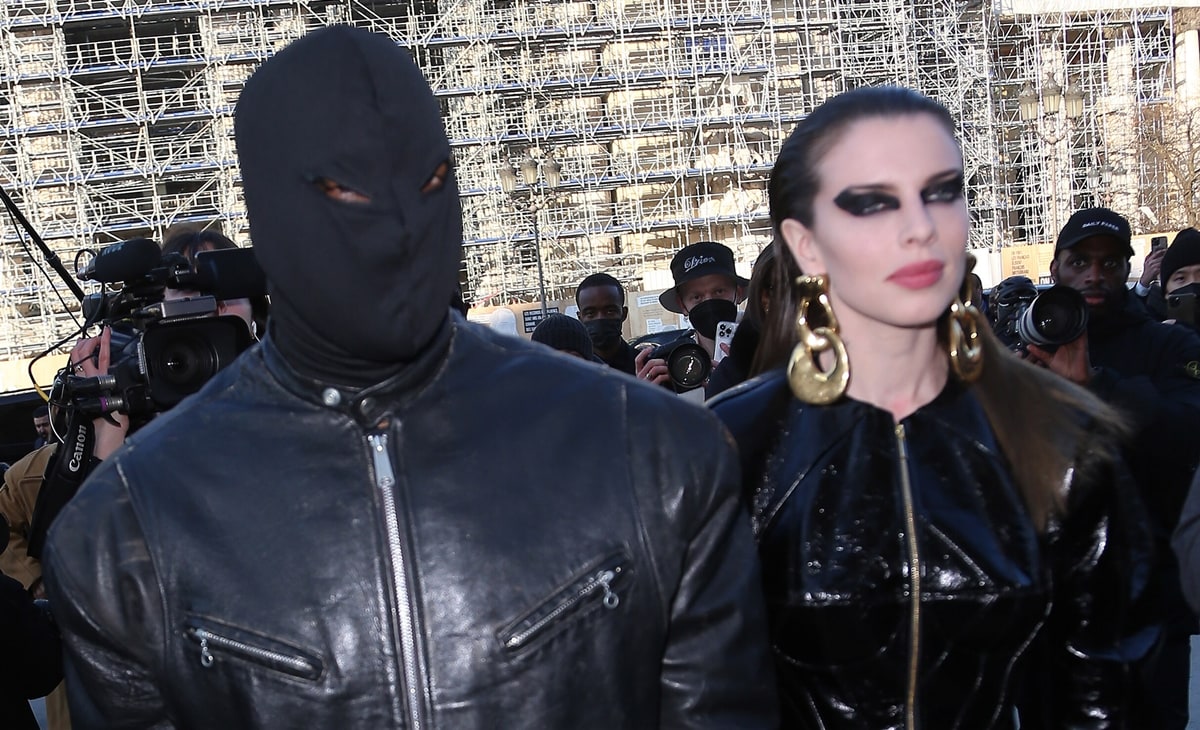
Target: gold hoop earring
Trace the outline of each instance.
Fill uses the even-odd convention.
[[[838,332],[838,325],[828,297],[827,280],[824,275],[798,277],[796,282],[800,289],[800,298],[797,305],[796,329],[799,340],[791,355],[787,371],[789,384],[794,395],[800,400],[809,404],[822,405],[834,402],[844,394],[849,380],[848,356],[843,342]],[[809,307],[814,303],[822,309],[827,325],[810,329],[808,315]],[[827,372],[822,370],[816,360],[818,354],[831,349],[834,356],[834,366]]]
[[[978,320],[974,315],[975,307],[971,304],[956,300],[951,303],[948,319],[948,351],[951,367],[958,378],[967,383],[973,382],[980,376],[983,366],[983,348],[979,333]]]

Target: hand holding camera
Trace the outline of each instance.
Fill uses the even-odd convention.
[[[636,376],[639,380],[645,380],[657,385],[665,385],[671,380],[666,359],[654,355],[659,348],[652,345],[648,345],[641,348],[635,358]]]
[[[107,375],[111,364],[111,328],[105,327],[101,335],[80,340],[71,351],[69,363],[74,376],[84,378],[96,378],[102,375]],[[123,442],[128,432],[130,422],[126,413],[119,411],[113,411],[93,420],[95,439],[93,454],[98,459],[105,459],[115,451]]]

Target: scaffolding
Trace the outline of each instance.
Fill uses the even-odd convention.
[[[474,305],[535,301],[543,283],[551,299],[567,298],[586,274],[607,270],[636,290],[682,246],[699,240],[722,240],[746,263],[771,239],[766,190],[772,160],[787,134],[817,103],[847,88],[885,83],[912,85],[945,103],[960,122],[972,212],[972,247],[988,248],[1053,239],[1055,211],[1100,201],[1129,212],[1145,207],[1166,222],[1175,204],[1162,162],[1136,151],[1137,131],[1173,100],[1177,12],[1168,7],[1080,11],[1050,0],[1019,3],[997,0],[8,0],[0,8],[0,182],[62,259],[135,235],[159,237],[173,225],[217,226],[243,244],[249,241],[232,132],[232,111],[240,88],[257,64],[290,41],[321,25],[347,23],[387,34],[411,49],[439,98],[454,151],[464,213],[463,286]],[[0,359],[22,359],[72,331],[66,286],[45,276],[16,226],[4,225],[0,237]],[[1044,129],[1019,118],[1018,97],[1026,82],[1044,90],[1051,79],[1083,86],[1089,110],[1052,144]],[[561,168],[560,186],[528,206],[502,190],[500,171],[529,157]],[[544,279],[537,279],[537,258],[545,259]]]

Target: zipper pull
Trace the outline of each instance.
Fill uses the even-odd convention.
[[[616,575],[615,571],[611,570],[604,570],[597,573],[596,580],[604,592],[602,601],[604,606],[609,609],[614,609],[619,605],[620,599],[618,595],[611,587],[611,583],[615,579]]]
[[[200,640],[200,662],[203,667],[208,668],[212,666],[215,660],[208,647],[208,639],[203,637]]]

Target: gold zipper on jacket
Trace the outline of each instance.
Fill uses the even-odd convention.
[[[905,716],[906,730],[915,730],[917,711],[917,689],[919,666],[921,615],[921,588],[920,561],[912,489],[909,474],[905,430],[903,424],[897,424],[895,428],[900,462],[901,491],[905,516],[905,524],[911,592],[910,623],[910,639]]]
[[[380,493],[392,566],[401,645],[400,656],[406,686],[409,723],[410,730],[421,730],[423,722],[421,709],[423,705],[417,661],[416,633],[414,613],[409,598],[410,594],[395,497],[395,478],[388,447],[388,433],[370,433],[367,438],[374,466],[376,486]]]

